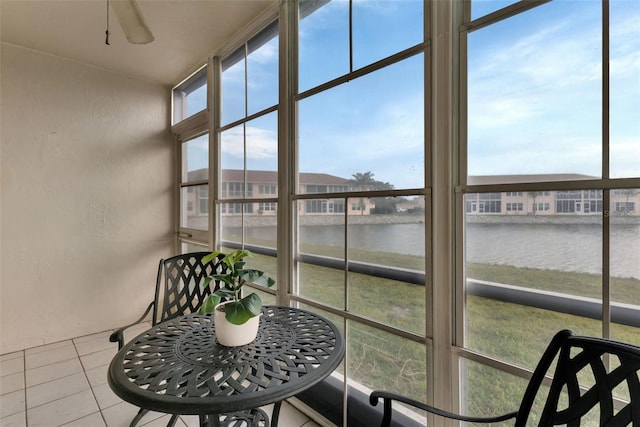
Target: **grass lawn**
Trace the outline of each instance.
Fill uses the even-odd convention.
[[[465,317],[466,339],[465,347],[510,363],[533,369],[551,338],[558,330],[568,328],[581,335],[602,336],[602,321],[474,296],[467,296]],[[346,274],[340,270],[300,263],[299,267],[300,295],[341,310],[347,300],[349,311],[377,321],[420,334],[424,333],[427,313],[425,287],[354,273]],[[349,377],[373,389],[393,390],[423,401],[426,396],[426,347],[374,328],[350,320],[347,327],[347,340]],[[469,278],[601,299],[602,280],[599,275],[497,265],[467,264],[467,274]],[[466,360],[463,364],[463,378],[468,391],[466,409],[470,414],[488,416],[516,409],[526,385],[526,380]],[[611,278],[612,300],[640,306],[640,280],[627,278]],[[367,252],[357,254],[357,258],[386,265],[406,268],[420,263],[420,259],[412,259],[408,256]],[[610,330],[614,339],[640,345],[640,328],[613,324]],[[251,266],[269,271],[275,270],[274,258],[256,256],[251,262]],[[340,257],[341,249],[323,247],[321,254]],[[346,293],[344,283],[348,283]]]

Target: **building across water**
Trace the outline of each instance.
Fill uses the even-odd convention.
[[[466,194],[465,199],[465,211],[469,215],[603,215],[603,190],[582,190],[516,191]],[[244,208],[244,214],[266,215],[276,215],[277,203],[273,201],[278,192],[278,174],[274,171],[249,170],[245,171],[226,169],[221,172],[220,198],[231,200],[220,205],[222,215],[240,214]],[[385,211],[376,210],[376,203],[380,204],[380,199],[366,198],[325,198],[302,200],[298,208],[300,215],[344,215],[345,209],[349,215],[372,215],[378,213],[408,212],[424,210],[424,198],[409,199],[400,197],[390,198],[391,202],[385,204]],[[360,187],[351,179],[320,173],[299,173],[299,192],[303,194],[320,193],[338,193],[371,189]],[[523,183],[594,179],[590,176],[574,174],[547,174],[548,175],[472,176],[469,180],[472,185],[521,182]],[[640,216],[640,189],[615,189],[610,192],[610,214],[616,216]],[[207,185],[187,187],[185,213],[188,217],[207,216],[209,207]],[[201,180],[206,180],[206,168],[189,172],[189,181],[196,183]],[[234,203],[233,199],[256,199],[255,203]]]

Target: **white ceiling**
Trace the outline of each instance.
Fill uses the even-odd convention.
[[[174,85],[240,30],[266,9],[276,4],[279,0],[137,0],[143,16],[155,39],[151,44],[137,45],[128,43],[112,10],[109,14],[110,28],[110,45],[105,44],[107,9],[107,0],[0,0],[1,41],[85,63],[130,76],[168,85]]]

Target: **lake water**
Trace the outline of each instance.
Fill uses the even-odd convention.
[[[585,224],[467,224],[467,261],[472,262],[502,264],[523,267],[594,273],[601,273],[602,260],[602,229],[600,225]],[[369,249],[383,246],[385,251],[415,255],[424,255],[425,251],[423,241],[425,231],[424,224],[415,223],[411,224],[366,224],[350,226],[349,239],[351,247]],[[612,226],[610,244],[611,250],[611,272],[613,276],[640,278],[640,224]],[[302,227],[300,239],[307,243],[342,246],[344,231],[341,226],[326,225]]]

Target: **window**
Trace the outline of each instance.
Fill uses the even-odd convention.
[[[479,213],[501,213],[502,209],[501,207],[502,205],[502,195],[499,193],[482,193],[475,195],[469,195],[468,198],[467,203],[473,203],[471,199],[475,199],[477,204]]]
[[[198,215],[207,215],[209,210],[208,204],[209,200],[208,195],[208,188],[206,187],[198,187],[198,207],[199,205]]]
[[[172,98],[173,104],[173,125],[190,117],[206,108],[207,104],[207,68],[203,67],[182,83],[177,86],[172,90],[173,94]]]
[[[207,231],[209,226],[208,217],[209,208],[208,163],[208,154],[209,142],[208,133],[179,143],[181,147],[180,212],[180,226],[183,231],[191,235],[200,231]],[[199,235],[205,239],[205,235],[200,233]]]
[[[267,212],[276,212],[276,208],[277,204],[275,203],[270,202],[266,203],[261,201],[258,205],[258,213]]]
[[[273,185],[259,184],[259,194],[277,194],[276,189],[276,185]]]
[[[352,351],[345,362],[347,378],[364,387],[394,389],[424,401],[426,397],[426,347],[418,342],[426,336],[425,238],[428,222],[425,210],[425,154],[428,150],[425,132],[425,84],[426,80],[423,1],[327,2],[303,1],[299,3],[298,57],[299,84],[295,106],[297,117],[297,184],[294,196],[297,227],[295,231],[297,275],[292,300],[330,309],[335,316],[348,312],[350,316],[337,319],[347,332],[348,346]],[[386,288],[384,301],[392,300],[394,308],[381,314],[379,297],[373,295]],[[389,334],[388,328],[411,331],[415,340]],[[411,375],[402,367],[411,359]]]
[[[472,20],[464,24],[461,47],[468,46],[461,79],[466,79],[467,118],[462,117],[461,134],[467,136],[461,158],[467,160],[462,185],[461,227],[462,265],[457,286],[464,296],[458,300],[456,318],[465,325],[456,332],[461,356],[460,401],[463,412],[484,414],[505,413],[518,405],[525,382],[518,367],[532,370],[554,332],[567,327],[580,334],[613,337],[628,342],[638,342],[640,324],[623,315],[621,304],[631,304],[639,313],[640,266],[640,215],[627,212],[639,200],[636,193],[619,188],[621,182],[609,178],[616,176],[634,177],[634,182],[639,182],[638,151],[638,123],[630,115],[639,110],[638,70],[632,71],[621,65],[638,45],[638,26],[627,26],[631,19],[640,19],[640,7],[634,2],[570,2],[554,1],[536,5],[522,3],[470,1]],[[490,385],[499,383],[504,396],[484,392]],[[610,35],[609,58],[602,48],[603,32]],[[603,20],[603,7],[611,9],[611,20]],[[611,150],[610,165],[605,164],[608,138]],[[603,74],[603,64],[611,64],[610,74]],[[608,100],[602,88],[612,85]],[[611,312],[611,319],[603,315],[603,309]],[[499,14],[485,15],[503,7]],[[498,206],[504,199],[504,213]],[[610,125],[610,135],[602,134]],[[483,21],[472,21],[484,14]]]
[[[349,385],[345,414],[336,425],[357,417],[353,397],[366,398],[366,389],[383,388],[427,401],[427,395],[451,409],[482,415],[487,409],[511,411],[541,350],[559,327],[571,327],[577,332],[640,343],[635,308],[640,306],[640,163],[638,70],[631,65],[638,51],[638,2],[576,2],[360,0],[324,2],[302,0],[278,4],[287,15],[268,14],[256,20],[245,39],[225,47],[209,59],[209,79],[220,86],[207,89],[216,105],[197,107],[198,91],[178,84],[193,113],[172,126],[179,142],[179,238],[182,247],[248,248],[257,255],[250,261],[286,286],[260,293],[264,300],[308,308],[334,320],[347,337],[348,356],[339,372]],[[282,19],[298,19],[281,27],[299,30],[279,40]],[[550,295],[569,309],[548,306]],[[610,47],[602,50],[603,33],[609,37]],[[506,393],[485,393],[493,385]],[[603,20],[603,8],[610,10],[610,20]],[[457,401],[449,402],[454,390],[460,391]],[[208,165],[209,151],[218,164]]]
[[[220,146],[219,175],[220,189],[217,202],[220,212],[217,233],[219,246],[224,249],[243,247],[253,252],[254,256],[247,261],[277,279],[277,225],[275,221],[277,209],[278,157],[278,102],[279,22],[275,20],[267,24],[253,36],[226,56],[219,58],[221,88],[220,123],[216,129]],[[262,298],[274,302],[275,288],[259,290]]]
[[[635,203],[633,202],[615,202],[615,211],[616,213],[620,213],[627,214],[635,211]]]
[[[636,1],[613,1],[609,3],[610,19],[610,28],[609,32],[610,42],[610,112],[610,172],[612,178],[624,178],[637,177],[640,170],[640,123],[637,119],[640,115],[640,83],[637,66],[631,67],[626,65],[640,50],[640,27],[635,24],[640,14],[640,4]]]
[[[582,180],[600,176],[602,169],[602,104],[601,93],[602,51],[600,42],[602,29],[600,3],[596,1],[589,2],[589,8],[578,2],[553,1],[503,19],[495,17],[491,25],[482,26],[468,34],[467,68],[468,138],[468,173],[470,177],[489,176],[499,177],[505,183],[515,179],[534,182],[544,175],[545,179],[560,180],[569,179]],[[485,2],[472,0],[471,9],[481,6]],[[576,152],[587,152],[591,155],[575,156]],[[469,184],[479,183],[470,178]],[[495,2],[500,6],[506,2]]]
[[[535,211],[533,212],[548,212],[550,209],[550,204],[548,203],[539,203],[535,204]]]

